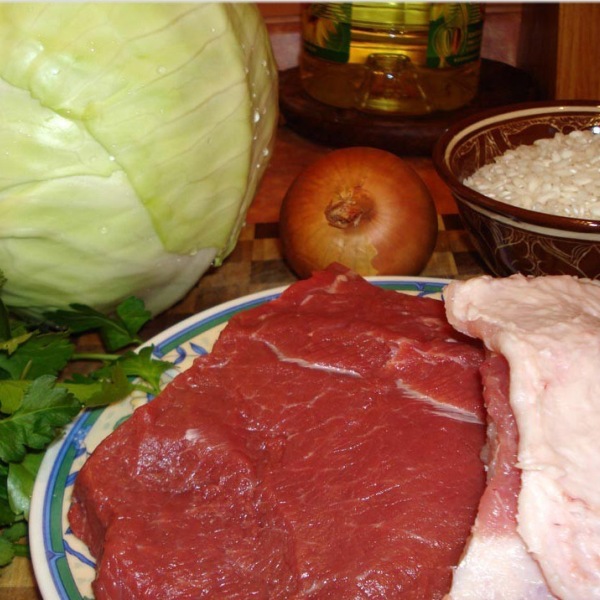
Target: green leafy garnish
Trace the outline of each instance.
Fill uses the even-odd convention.
[[[162,374],[173,364],[153,359],[151,347],[143,347],[137,353],[126,348],[140,343],[139,331],[151,318],[142,301],[132,297],[120,304],[112,317],[80,304],[47,314],[44,322],[30,323],[17,317],[0,301],[0,567],[10,564],[14,556],[28,556],[27,525],[34,482],[46,449],[83,408],[104,406],[121,400],[137,389],[153,395],[160,392]],[[98,353],[76,353],[77,336],[96,332],[104,348]],[[88,368],[77,371],[73,366],[83,362]]]
[[[41,450],[48,446],[56,436],[59,429],[71,421],[81,409],[81,405],[73,395],[64,388],[55,387],[55,377],[44,375],[32,381],[23,395],[20,405],[14,413],[0,420],[0,460],[6,463],[18,463],[23,461],[29,449]]]
[[[27,525],[22,521],[14,524],[0,531],[0,567],[10,564],[15,556],[29,556],[29,551],[28,546],[24,543],[18,543],[27,535]]]
[[[76,334],[94,330],[98,331],[106,349],[110,352],[120,349],[132,343],[137,343],[141,341],[136,335],[141,327],[148,321],[151,315],[145,308],[142,301],[131,296],[117,307],[116,316],[111,318],[96,310],[80,304],[71,304],[71,311],[60,310],[47,314],[48,320],[54,323],[67,326],[72,333]]]
[[[0,369],[12,379],[34,379],[45,374],[57,374],[64,368],[71,358],[74,350],[65,332],[49,334],[30,334],[20,336],[5,344],[15,347],[7,348],[6,354],[0,353]]]

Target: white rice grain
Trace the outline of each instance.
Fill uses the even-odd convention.
[[[523,145],[507,151],[493,162],[480,168],[462,183],[467,186],[491,198],[531,210],[550,214],[587,219],[600,219],[600,135],[589,131],[574,131],[568,134],[557,133],[554,138],[538,140],[531,145]]]

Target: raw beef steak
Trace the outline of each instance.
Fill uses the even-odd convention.
[[[490,456],[490,483],[483,497],[471,540],[456,575],[450,596],[454,600],[479,599],[482,595],[491,600],[539,600],[556,597],[565,600],[589,600],[600,597],[600,398],[600,283],[567,276],[529,278],[518,275],[501,279],[482,277],[463,282],[452,282],[445,292],[448,320],[458,329],[483,340],[495,357],[492,362],[497,368],[503,355],[508,366],[505,373],[484,372],[484,382],[491,420],[499,442],[490,446],[500,451]]]
[[[233,317],[210,353],[173,381],[156,400],[140,408],[96,449],[77,477],[69,519],[74,532],[86,542],[97,560],[96,597],[116,599],[267,598],[347,599],[366,598],[432,600],[444,597],[474,520],[486,477],[479,454],[486,438],[479,369],[485,354],[480,344],[455,331],[447,323],[442,302],[380,289],[344,269],[333,268],[291,286],[280,298]]]

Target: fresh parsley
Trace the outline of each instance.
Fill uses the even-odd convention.
[[[72,305],[69,310],[60,310],[48,313],[42,321],[34,323],[15,315],[0,301],[0,567],[10,564],[15,556],[28,556],[27,525],[34,481],[47,447],[83,408],[103,406],[123,399],[136,389],[153,394],[160,392],[161,375],[173,365],[152,358],[152,347],[145,347],[136,352],[126,348],[142,343],[138,332],[152,318],[141,300],[131,297],[120,304],[114,315],[109,316],[87,306],[79,304]],[[80,336],[89,333],[98,334],[104,351],[99,353],[77,353],[77,341]],[[86,365],[79,371],[76,365]]]

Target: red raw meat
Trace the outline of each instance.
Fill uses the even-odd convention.
[[[486,481],[480,455],[485,438],[479,369],[485,354],[480,344],[454,331],[446,321],[443,303],[378,288],[346,270],[332,268],[289,288],[280,298],[233,317],[210,353],[175,379],[156,400],[140,408],[98,447],[77,476],[69,517],[71,526],[97,559],[96,597],[116,599],[259,598],[369,598],[438,599],[444,597],[470,531]]]
[[[509,392],[509,373],[508,364],[502,355],[491,354],[481,369],[485,393],[486,410],[489,418],[486,450],[487,456],[485,461],[488,466],[488,484],[480,502],[478,517],[481,521],[481,526],[486,528],[489,532],[502,533],[513,530],[516,526],[517,504],[518,492],[520,488],[520,472],[516,466],[518,442],[518,434],[513,413],[507,400]]]

